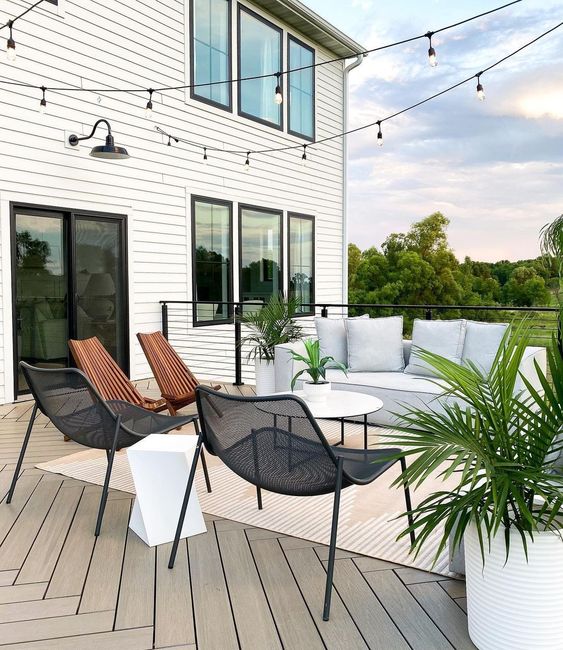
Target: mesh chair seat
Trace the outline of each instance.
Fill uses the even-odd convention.
[[[343,469],[344,477],[349,479],[351,483],[359,485],[369,484],[393,465],[396,461],[396,457],[402,451],[398,448],[389,448],[378,450],[349,449],[340,447],[332,447],[335,457],[343,459]],[[395,459],[389,460],[383,460],[391,456],[395,456]]]

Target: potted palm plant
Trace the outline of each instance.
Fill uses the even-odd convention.
[[[255,360],[256,386],[256,393],[260,396],[275,393],[274,357],[276,345],[298,341],[302,335],[302,327],[293,320],[298,313],[300,301],[292,297],[285,301],[282,295],[273,295],[264,306],[240,317],[240,322],[250,330],[247,336],[242,339],[242,344],[248,344],[252,346],[247,357]]]
[[[538,381],[533,384],[519,375],[518,369],[529,338],[529,328],[524,324],[506,335],[489,375],[485,376],[473,365],[461,366],[429,352],[420,354],[434,368],[448,396],[431,412],[412,408],[403,417],[403,426],[391,438],[403,448],[402,455],[414,457],[396,484],[421,485],[438,467],[444,479],[455,479],[456,487],[435,492],[423,500],[413,511],[414,522],[402,535],[417,531],[413,550],[417,554],[437,528],[444,528],[437,557],[449,541],[458,546],[464,539],[467,585],[469,635],[479,650],[560,648],[563,637],[563,466],[563,360],[556,340],[547,351],[550,380],[536,363]]]
[[[330,382],[326,381],[326,371],[328,367],[342,369],[347,375],[347,368],[339,362],[335,361],[332,356],[326,356],[321,358],[320,345],[319,340],[308,339],[304,341],[305,349],[305,356],[292,351],[292,356],[294,360],[304,363],[306,367],[298,371],[293,378],[291,384],[291,390],[293,390],[297,379],[305,373],[311,378],[303,383],[303,388],[305,395],[305,399],[309,401],[322,401],[326,399],[329,393],[331,386]]]

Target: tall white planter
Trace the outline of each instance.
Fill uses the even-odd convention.
[[[520,534],[512,528],[510,532],[510,554],[507,562],[503,528],[492,541],[490,551],[484,534],[485,564],[483,565],[476,525],[470,525],[465,535],[466,576],[469,635],[479,650],[554,650],[563,648],[563,542],[561,536],[551,532],[535,533],[533,542],[528,540],[528,562],[525,556]]]
[[[256,356],[255,361],[255,372],[256,394],[260,396],[272,394],[275,392],[275,375],[274,362],[263,360]]]

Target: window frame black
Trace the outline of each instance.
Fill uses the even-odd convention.
[[[314,142],[316,138],[316,52],[315,48],[310,46],[295,36],[288,32],[287,35],[287,54],[288,68],[286,85],[287,109],[287,120],[288,126],[287,130],[288,134],[304,139],[310,142]],[[313,77],[312,82],[312,104],[313,130],[312,137],[291,129],[291,106],[290,87],[291,65],[291,53],[290,43],[293,42],[311,52],[313,56],[313,66],[311,69]]]
[[[196,262],[196,202],[205,203],[229,208],[229,246],[230,266],[228,284],[227,288],[228,292],[228,302],[232,303],[234,294],[234,258],[233,253],[234,249],[233,218],[233,203],[232,201],[199,195],[191,195],[191,226],[192,230],[191,237],[192,243],[191,247],[192,255],[192,298],[194,302],[193,307],[192,321],[193,327],[204,327],[229,324],[234,323],[234,312],[232,304],[228,304],[228,317],[224,319],[205,321],[197,319],[197,307],[196,303],[197,287]]]
[[[287,219],[287,229],[288,233],[287,238],[288,257],[287,272],[287,296],[291,297],[290,281],[291,267],[291,219],[297,219],[311,221],[312,225],[312,283],[310,304],[315,304],[316,284],[316,229],[315,216],[296,212],[288,212]],[[296,317],[315,316],[315,307],[310,307],[308,312],[300,312]]]
[[[249,15],[275,30],[279,35],[280,48],[279,67],[278,72],[283,72],[284,50],[284,30],[249,8],[239,2],[237,5],[237,77],[241,78],[241,16],[243,12]],[[280,125],[276,124],[242,111],[241,107],[242,91],[243,83],[239,82],[237,85],[237,111],[239,116],[261,124],[282,132],[284,131],[284,106],[283,102],[279,107],[280,117]],[[285,89],[286,85],[282,75],[280,82],[282,89],[283,96],[285,97]],[[274,98],[272,93],[272,102],[274,102]]]
[[[197,89],[192,86],[195,84],[195,55],[194,38],[195,34],[194,9],[194,0],[189,0],[189,37],[190,41],[189,45],[190,67],[190,97],[191,99],[225,111],[231,113],[233,112],[233,96],[232,83],[227,84],[228,86],[229,101],[227,105],[221,103],[198,94]],[[228,24],[227,28],[228,38],[228,76],[232,79],[233,73],[233,49],[232,26],[232,0],[225,0],[228,4]]]
[[[244,210],[250,210],[279,216],[279,236],[280,248],[279,253],[280,257],[279,266],[279,293],[285,294],[284,287],[284,213],[282,209],[270,208],[248,204],[239,203],[238,208],[238,264],[239,276],[238,297],[241,304],[243,303],[242,289],[242,239],[243,235],[242,220],[242,214]]]

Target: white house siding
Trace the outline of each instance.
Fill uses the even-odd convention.
[[[249,149],[299,144],[304,141],[236,115],[236,90],[233,94],[234,112],[229,113],[188,98],[189,92],[177,91],[154,95],[154,119],[143,116],[148,94],[47,93],[48,113],[38,113],[39,91],[0,85],[0,291],[0,403],[13,400],[12,358],[11,268],[9,234],[9,202],[18,202],[76,210],[83,209],[128,215],[130,304],[131,374],[134,379],[151,374],[134,333],[160,329],[160,300],[191,300],[191,265],[190,196],[194,194],[233,201],[235,262],[237,258],[237,202],[284,210],[284,256],[287,263],[287,212],[316,215],[316,301],[341,302],[342,296],[343,145],[340,138],[308,152],[308,167],[301,168],[301,150],[252,156],[250,174],[243,173],[244,156],[209,153],[209,165],[202,165],[202,151],[184,146],[167,147],[153,128],[157,125],[182,137],[212,146]],[[18,55],[15,63],[0,62],[0,75],[6,79],[37,84],[106,88],[189,84],[188,68],[187,5],[183,0],[66,0],[63,18],[55,7],[44,5],[17,22],[14,31]],[[192,329],[181,351],[200,376],[232,378],[232,325]],[[331,63],[316,70],[316,126],[318,139],[343,131],[343,63]],[[69,133],[87,134],[98,118],[109,119],[117,144],[126,146],[132,158],[126,161],[100,161],[87,156],[92,142],[84,143],[78,151],[64,146]],[[30,3],[12,0],[1,4],[0,20],[21,13]],[[316,49],[317,62],[335,57],[294,30],[289,31]],[[236,18],[233,22],[233,59],[236,63]],[[251,4],[252,8],[283,28],[281,23]],[[238,294],[238,267],[234,268],[235,298]],[[287,41],[284,33],[284,58],[287,63]]]

